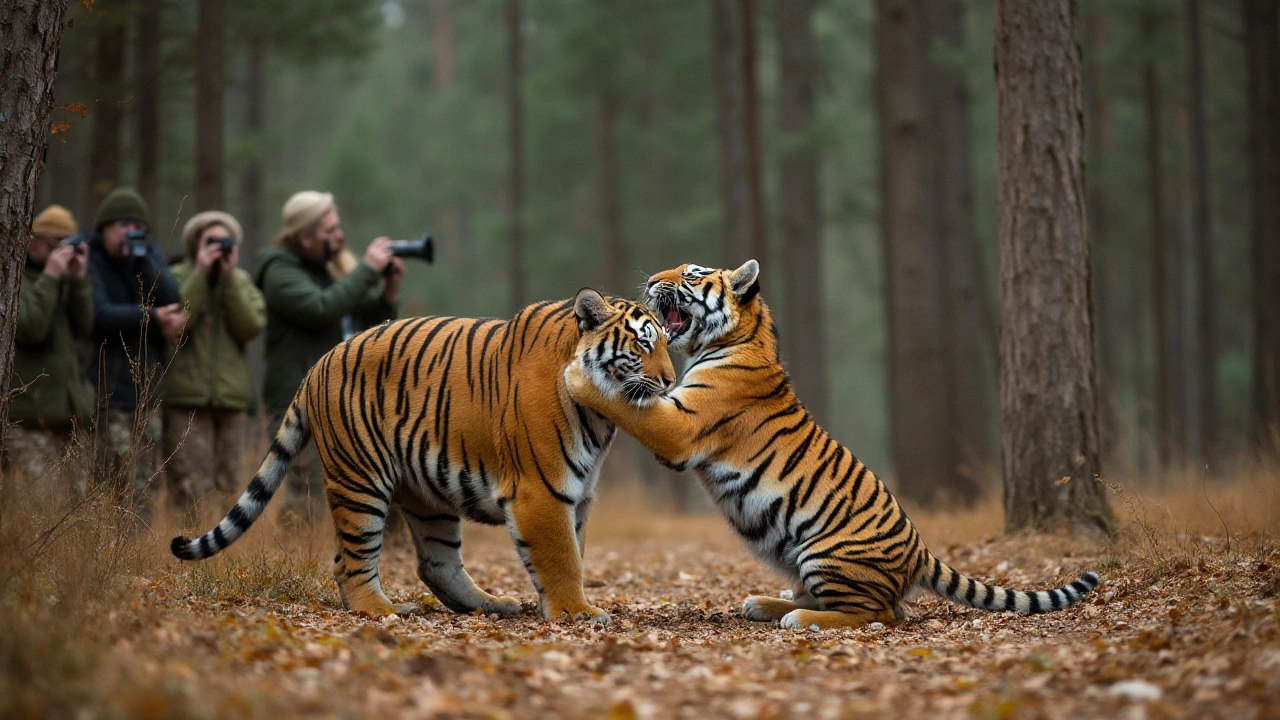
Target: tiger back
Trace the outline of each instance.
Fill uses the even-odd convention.
[[[515,598],[494,596],[479,588],[463,568],[461,519],[506,526],[538,593],[540,611],[548,620],[566,616],[608,622],[608,614],[586,602],[582,587],[583,533],[593,503],[600,466],[616,428],[601,416],[572,402],[563,384],[563,370],[574,357],[587,354],[611,366],[614,381],[633,386],[639,395],[663,390],[675,380],[660,322],[643,306],[586,289],[572,300],[531,304],[509,320],[450,317],[411,318],[383,324],[342,343],[317,362],[299,388],[259,470],[237,502],[218,525],[198,539],[174,538],[170,549],[180,559],[197,560],[216,554],[240,537],[261,514],[293,459],[313,436],[323,465],[325,494],[332,511],[337,545],[334,574],[345,608],[374,616],[413,611],[413,604],[392,605],[380,586],[378,567],[388,506],[402,508],[418,557],[417,575],[443,604],[456,612],[517,613],[522,605]]]
[[[652,276],[647,289],[648,301],[664,319],[670,346],[691,354],[684,375],[671,391],[632,402],[587,356],[577,359],[566,371],[566,382],[574,400],[607,416],[672,468],[695,470],[712,500],[754,553],[792,583],[791,597],[750,596],[743,605],[748,620],[779,621],[786,628],[855,626],[874,621],[893,624],[904,616],[904,602],[920,590],[929,590],[958,603],[982,609],[1034,613],[1060,609],[1074,603],[1098,584],[1098,575],[1088,571],[1067,586],[1047,591],[1025,592],[989,585],[966,577],[933,556],[892,494],[853,454],[820,428],[797,399],[779,357],[777,335],[768,309],[759,294],[758,265],[753,259],[732,272],[687,265]]]

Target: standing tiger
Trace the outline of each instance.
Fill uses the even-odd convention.
[[[905,602],[919,591],[930,590],[953,601],[976,608],[1034,613],[1065,608],[1098,585],[1098,575],[1088,571],[1066,587],[1036,593],[1011,590],[970,580],[932,555],[895,499],[868,468],[818,426],[797,399],[779,357],[775,326],[759,293],[758,264],[752,259],[734,271],[708,269],[690,264],[652,276],[648,282],[647,299],[664,319],[669,345],[691,355],[682,379],[666,394],[625,397],[604,366],[588,355],[575,360],[564,372],[572,399],[611,419],[674,469],[696,469],[707,492],[754,553],[784,576],[793,586],[790,599],[751,595],[744,603],[743,614],[752,621],[780,621],[783,628],[826,628],[901,621]]]
[[[338,547],[334,573],[345,608],[373,616],[413,611],[416,605],[391,603],[380,586],[378,568],[387,509],[393,502],[403,510],[418,557],[417,575],[443,604],[457,612],[518,613],[521,603],[482,591],[462,567],[460,518],[507,527],[538,593],[540,611],[547,620],[568,616],[607,624],[609,615],[586,601],[582,587],[583,535],[602,459],[616,432],[612,422],[571,402],[563,383],[563,370],[575,356],[589,356],[637,401],[675,382],[661,321],[642,305],[587,290],[571,301],[536,303],[509,320],[427,316],[386,323],[340,344],[317,362],[296,393],[261,467],[233,508],[213,530],[194,540],[174,537],[170,550],[182,560],[207,559],[231,544],[260,516],[292,460],[314,435],[323,468],[325,492],[332,511]]]

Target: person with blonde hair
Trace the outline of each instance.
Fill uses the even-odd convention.
[[[247,411],[254,396],[246,345],[268,325],[265,299],[248,272],[238,266],[243,233],[240,223],[232,215],[217,210],[198,213],[186,223],[181,236],[187,256],[171,268],[183,301],[188,320],[167,373],[164,397],[164,451],[169,460],[165,469],[172,508],[191,519],[198,501],[213,492],[232,492],[244,482],[240,460],[245,454]]]
[[[344,339],[343,318],[350,315],[359,327],[369,327],[396,317],[403,266],[400,259],[393,257],[390,240],[382,236],[371,241],[361,260],[343,274],[336,271],[346,245],[338,209],[330,192],[301,191],[288,198],[282,209],[282,228],[274,245],[260,252],[256,280],[265,297],[268,315],[266,342],[266,369],[263,398],[266,408],[277,421],[283,416],[302,380],[317,360]],[[298,471],[290,475],[291,494],[290,507],[309,517],[314,510],[306,498],[321,498],[322,488],[318,459],[305,454],[294,464]]]
[[[88,274],[88,245],[78,235],[78,225],[70,212],[56,203],[41,211],[33,220],[20,293],[11,387],[22,390],[12,398],[5,445],[11,463],[29,480],[42,476],[75,438],[75,429],[87,427],[94,405],[94,391],[84,370],[82,347],[93,331],[93,286]],[[63,473],[73,481],[72,496],[82,496],[86,490],[84,473]]]

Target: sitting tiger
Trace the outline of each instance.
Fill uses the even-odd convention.
[[[974,581],[933,557],[890,492],[855,456],[821,429],[798,401],[780,361],[776,333],[768,308],[759,295],[758,264],[753,260],[732,271],[709,269],[690,264],[652,276],[647,283],[648,302],[664,317],[669,346],[689,353],[689,363],[680,381],[665,394],[627,397],[605,367],[592,357],[582,356],[565,369],[567,385],[574,400],[608,417],[674,469],[694,468],[709,495],[755,554],[792,583],[791,599],[750,595],[743,605],[744,616],[754,621],[780,621],[784,628],[852,627],[872,622],[895,623],[904,618],[904,603],[919,591],[930,590],[955,602],[982,609],[1035,613],[1065,608],[1098,585],[1098,575],[1088,571],[1066,587],[1040,592],[1015,591]]]
[[[603,457],[616,432],[612,422],[571,402],[562,382],[564,369],[574,357],[590,357],[635,399],[665,390],[675,379],[660,320],[642,305],[584,290],[571,301],[538,303],[522,309],[511,320],[446,317],[413,318],[382,324],[334,348],[313,366],[291,403],[264,461],[236,504],[213,530],[194,540],[176,536],[171,545],[172,554],[187,561],[208,558],[232,544],[260,516],[292,461],[313,435],[323,464],[324,485],[338,538],[334,574],[345,608],[373,616],[413,611],[414,604],[391,604],[380,586],[378,569],[386,513],[393,502],[403,510],[418,557],[417,575],[443,604],[456,612],[517,613],[522,607],[516,599],[491,595],[478,587],[462,567],[460,518],[507,527],[538,593],[540,611],[547,620],[566,616],[607,624],[609,615],[586,601],[582,586],[583,535]]]

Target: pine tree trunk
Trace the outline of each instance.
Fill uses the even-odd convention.
[[[1253,392],[1253,433],[1260,457],[1274,461],[1280,460],[1280,311],[1280,210],[1280,28],[1280,3],[1275,0],[1244,0],[1245,54],[1248,96],[1250,179],[1252,202],[1251,238],[1252,242],[1254,323]]]
[[[525,276],[523,254],[523,205],[524,199],[523,176],[524,172],[522,78],[523,55],[521,33],[522,12],[520,0],[508,0],[506,15],[507,53],[507,92],[509,145],[509,172],[508,187],[509,289],[513,312],[526,304]]]
[[[121,26],[106,31],[98,38],[94,59],[93,86],[96,95],[90,104],[90,114],[92,126],[87,182],[83,207],[87,217],[94,212],[99,202],[121,181],[121,144],[122,104],[119,97],[123,72],[125,47],[125,28]]]
[[[766,251],[758,119],[759,107],[755,73],[754,0],[712,0],[713,61],[713,85],[715,92],[720,164],[722,217],[721,230],[724,267],[734,267],[752,257],[766,263]]]
[[[1198,411],[1199,415],[1199,457],[1210,467],[1217,468],[1218,452],[1218,423],[1216,294],[1213,263],[1208,142],[1205,103],[1201,0],[1187,0],[1188,56],[1188,93],[1193,182],[1192,201],[1192,240],[1194,251],[1195,283],[1196,369],[1199,379]]]
[[[35,0],[5,0],[0,6],[0,73],[0,89],[0,146],[0,225],[3,229],[3,248],[0,256],[0,319],[0,429],[8,426],[12,366],[17,328],[19,298],[37,183],[48,139],[58,53],[62,38],[66,3]],[[0,463],[5,463],[4,434],[0,431]]]
[[[927,67],[936,162],[930,189],[936,194],[936,245],[941,264],[941,300],[946,328],[945,343],[949,373],[946,405],[953,466],[946,469],[946,493],[969,505],[981,496],[978,467],[994,464],[991,406],[995,391],[995,314],[987,289],[975,227],[969,93],[964,72],[931,61]],[[929,0],[925,5],[930,49],[939,38],[955,51],[963,52],[966,46],[964,0]]]
[[[1113,518],[1101,486],[1094,479],[1099,467],[1089,250],[1086,228],[1080,55],[1076,31],[1076,4],[1071,0],[997,0],[995,7],[995,62],[997,85],[1001,333],[1000,338],[1001,408],[1006,525],[1009,530],[1052,527],[1065,523],[1108,530]]]
[[[823,263],[821,237],[822,221],[819,163],[812,136],[816,110],[815,89],[817,62],[811,27],[813,11],[813,0],[795,0],[776,4],[776,23],[779,58],[778,122],[780,131],[787,137],[779,168],[779,196],[783,251],[780,264],[785,288],[785,326],[781,330],[787,365],[802,403],[820,424],[828,419],[828,394],[822,272]]]
[[[158,211],[158,182],[161,109],[159,94],[161,86],[161,24],[162,0],[144,0],[138,18],[138,29],[135,45],[137,95],[134,100],[136,111],[136,137],[138,157],[138,190],[153,211]]]
[[[742,120],[746,145],[748,198],[750,255],[761,263],[768,265],[766,233],[766,218],[763,188],[763,166],[760,133],[760,107],[756,65],[756,0],[740,0],[739,29],[742,50],[739,56],[741,63],[740,81],[743,88],[743,115]]]
[[[223,107],[224,64],[224,9],[221,0],[198,0],[198,29],[196,70],[197,80],[196,115],[196,189],[195,198],[196,210],[226,210],[224,182],[223,143],[224,116]]]
[[[456,70],[454,28],[454,0],[434,0],[430,6],[429,19],[433,49],[433,80],[435,92],[442,96],[452,91],[456,83]],[[440,241],[438,262],[457,269],[459,276],[466,277],[473,271],[472,249],[462,242],[462,215],[461,204],[456,197],[444,198],[438,233]],[[446,305],[440,312],[452,313],[468,304],[464,301],[453,307]]]
[[[242,130],[244,136],[253,143],[254,150],[246,160],[240,176],[240,188],[241,222],[245,235],[245,246],[241,253],[242,262],[252,264],[258,250],[265,244],[265,227],[263,215],[264,193],[264,153],[263,142],[266,95],[265,68],[267,60],[267,43],[265,37],[255,36],[247,39],[247,48],[244,81],[244,98]]]
[[[927,29],[923,5],[915,0],[878,0],[877,11],[878,112],[881,143],[880,175],[881,197],[881,228],[885,255],[889,336],[889,396],[894,492],[922,505],[932,502],[956,466],[947,401],[950,389],[945,312],[941,296],[945,280],[937,246],[935,208],[931,191],[936,169],[931,130],[926,47]]]

